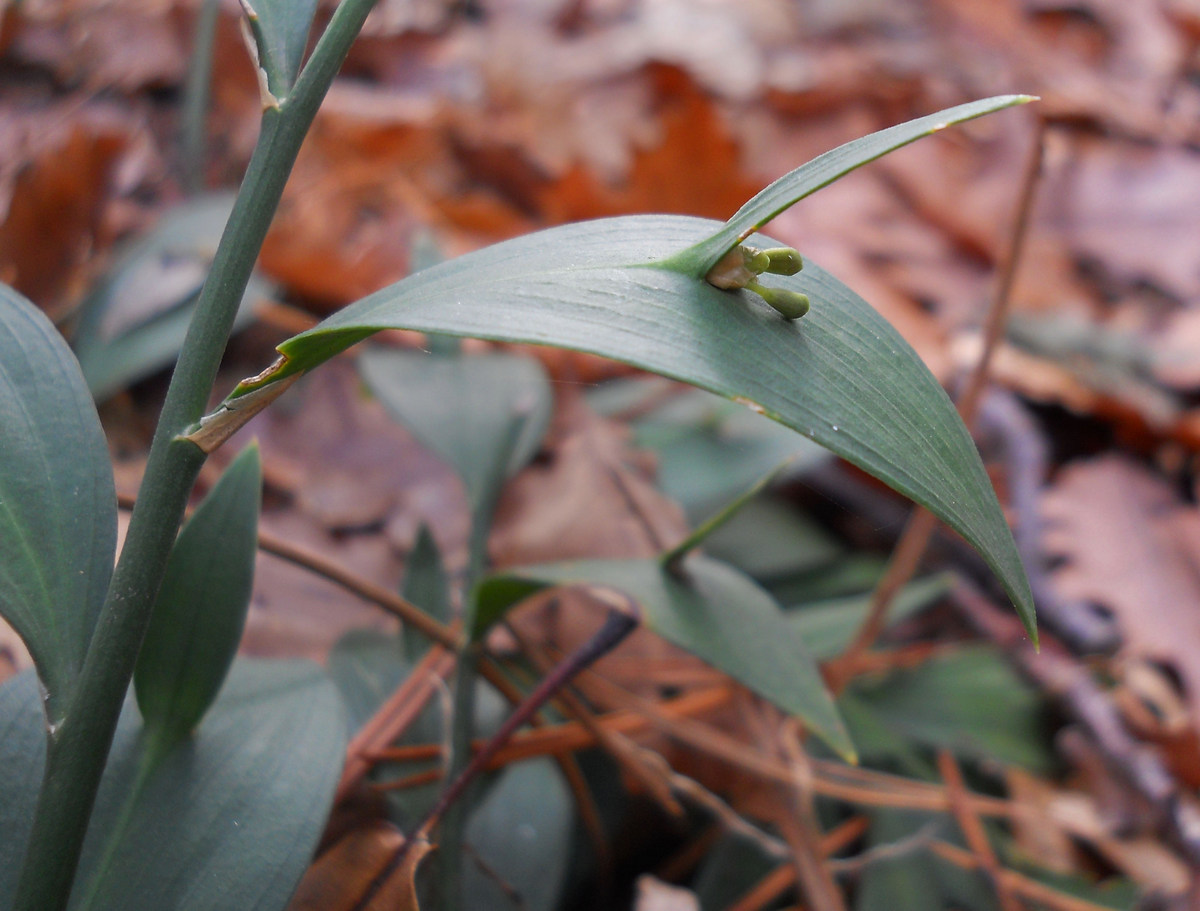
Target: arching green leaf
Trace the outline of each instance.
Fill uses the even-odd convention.
[[[484,581],[475,593],[478,607],[473,635],[478,637],[512,605],[543,588],[562,585],[602,586],[624,592],[642,607],[646,627],[726,673],[787,712],[803,718],[820,737],[845,756],[855,752],[817,666],[792,624],[767,592],[731,566],[694,554],[683,564],[681,577],[676,577],[657,560],[593,560],[513,569]]]
[[[359,301],[280,346],[285,361],[274,373],[235,389],[234,397],[314,366],[382,328],[400,328],[571,348],[598,354],[696,385],[740,402],[810,438],[923,505],[970,541],[998,575],[1032,634],[1035,620],[1032,599],[1011,535],[975,447],[945,392],[901,336],[859,296],[812,262],[796,276],[771,276],[773,284],[806,293],[814,303],[811,314],[793,323],[782,319],[753,293],[721,291],[701,279],[663,266],[661,261],[721,228],[711,220],[669,216],[634,216],[574,224],[518,238],[430,268]]]
[[[704,275],[731,248],[792,205],[850,172],[895,150],[950,126],[1010,107],[1037,100],[1029,95],[1004,95],[963,104],[882,130],[846,143],[804,164],[773,182],[753,197],[717,232],[680,254],[676,261],[695,274]]]

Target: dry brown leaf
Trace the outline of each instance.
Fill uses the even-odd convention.
[[[1090,844],[1125,875],[1138,884],[1167,896],[1180,896],[1188,890],[1191,880],[1191,873],[1186,864],[1169,851],[1167,847],[1150,837],[1119,838],[1110,831],[1092,798],[1084,793],[1063,791],[1052,797],[1045,808],[1057,825],[1074,836]]]
[[[636,468],[636,458],[628,447],[628,431],[595,415],[569,387],[563,387],[555,420],[556,444],[548,461],[528,467],[510,483],[500,502],[488,550],[498,567],[585,558],[630,558],[655,556],[688,534],[682,509],[654,488],[646,474]]]
[[[103,210],[111,194],[112,176],[120,156],[130,141],[132,130],[124,116],[111,107],[82,109],[71,104],[21,110],[9,107],[0,110],[0,276],[0,281],[10,284],[53,314],[79,296],[88,277],[85,266],[100,233]]]
[[[700,904],[696,895],[688,889],[670,885],[648,874],[644,874],[637,879],[634,911],[700,911]]]
[[[392,870],[391,865],[405,838],[396,828],[384,823],[376,823],[350,832],[319,857],[306,873],[288,907],[288,911],[419,911],[415,883],[416,869],[434,847],[422,839],[408,851],[402,862]]]
[[[1056,200],[1055,224],[1077,255],[1094,262],[1100,274],[1128,285],[1146,282],[1188,303],[1200,303],[1200,248],[1183,240],[1195,234],[1196,214],[1200,209],[1200,157],[1182,147],[1146,147],[1082,137],[1075,142],[1072,167],[1061,169],[1060,178],[1044,190]]]
[[[1094,602],[1114,611],[1123,633],[1124,651],[1171,667],[1179,675],[1188,701],[1193,729],[1200,729],[1200,576],[1200,565],[1184,540],[1190,524],[1195,522],[1194,509],[1181,503],[1169,485],[1124,456],[1110,455],[1066,467],[1042,502],[1046,524],[1044,547],[1064,561],[1053,577],[1062,596]]]
[[[1016,847],[1028,858],[1035,860],[1041,867],[1062,874],[1069,874],[1078,868],[1078,854],[1068,834],[1057,824],[1047,808],[1051,800],[1058,792],[1052,785],[1014,766],[1008,766],[1003,770],[1009,796],[1017,809],[1011,820]]]
[[[23,4],[23,21],[11,53],[25,63],[45,66],[66,84],[82,84],[91,92],[114,88],[126,92],[173,86],[181,82],[186,72],[188,56],[182,30],[172,15],[173,0],[72,0],[68,2]]]

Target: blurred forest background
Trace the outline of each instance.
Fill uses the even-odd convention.
[[[1200,431],[1200,2],[1169,0],[381,0],[316,120],[263,251],[253,307],[229,351],[222,392],[269,362],[273,344],[426,262],[561,222],[625,213],[669,211],[725,219],[767,182],[843,141],[960,102],[1010,91],[1039,95],[1040,102],[944,132],[868,166],[783,214],[768,231],[837,275],[892,321],[951,391],[979,356],[982,320],[1010,257],[1016,208],[1039,138],[1045,153],[978,438],[1019,534],[1046,626],[1041,655],[1034,655],[1002,600],[954,581],[978,572],[953,539],[941,538],[885,641],[854,669],[862,769],[851,774],[818,757],[808,769],[823,832],[789,833],[778,783],[751,762],[768,716],[715,673],[646,636],[606,660],[602,670],[625,691],[587,691],[596,712],[630,714],[632,735],[667,759],[660,792],[625,770],[624,798],[650,807],[607,848],[613,908],[837,908],[796,888],[795,840],[809,838],[848,908],[1200,908],[1200,520],[1195,491]],[[40,305],[81,350],[102,343],[94,374],[122,495],[134,496],[164,381],[160,340],[111,346],[157,323],[195,293],[223,217],[219,192],[235,188],[255,140],[261,99],[232,2],[216,18],[211,89],[195,144],[183,104],[200,5],[188,0],[29,0],[5,5],[0,30],[0,277]],[[667,414],[678,393],[587,355],[535,351],[554,381],[557,413],[539,458],[508,487],[489,549],[497,566],[590,556],[648,556],[695,521],[729,478],[698,441],[730,416],[707,405]],[[469,529],[456,478],[364,393],[348,357],[255,419],[242,436],[261,440],[267,484],[266,531],[323,553],[360,577],[395,589],[423,525],[431,529],[452,572],[462,570]],[[785,604],[819,603],[840,631],[813,649],[832,662],[849,636],[907,514],[906,504],[859,474],[812,453],[713,548],[768,583]],[[251,654],[325,656],[348,629],[389,629],[387,617],[328,583],[262,556],[244,649]],[[564,885],[542,905],[509,895],[515,907],[589,907],[570,857],[539,859]],[[567,610],[528,621],[531,637],[568,643],[578,636]],[[749,461],[802,444],[749,429]],[[0,676],[28,665],[18,639],[0,636]],[[673,701],[699,691],[723,695],[680,716]],[[129,243],[166,233],[153,258],[129,256]],[[97,325],[79,312],[99,295],[113,302]],[[343,813],[342,829],[371,839],[359,813]],[[392,332],[388,345],[419,346],[421,338]],[[968,831],[982,812],[988,836]]]

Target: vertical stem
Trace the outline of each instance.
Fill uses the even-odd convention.
[[[301,144],[320,103],[375,0],[343,0],[290,95],[279,106],[264,112],[260,136],[190,324],[157,426],[137,504],[75,692],[61,719],[49,726],[45,772],[13,911],[58,911],[67,905],[91,811],[136,659],[189,494],[205,456],[195,445],[175,437],[202,415],[245,287]]]
[[[479,663],[482,656],[482,644],[475,641],[474,628],[476,609],[474,590],[487,565],[487,544],[492,521],[511,459],[527,415],[515,409],[494,457],[490,475],[478,490],[469,492],[473,501],[471,534],[469,542],[468,563],[464,584],[466,591],[463,624],[468,641],[460,651],[453,684],[454,696],[447,780],[453,782],[461,776],[468,763],[475,719],[475,694]],[[441,906],[445,911],[457,911],[461,907],[462,847],[469,803],[452,801],[443,821],[438,859],[442,887]]]

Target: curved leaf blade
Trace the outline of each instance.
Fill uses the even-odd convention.
[[[738,243],[795,203],[856,169],[917,140],[950,126],[1010,107],[1027,103],[1037,98],[1026,95],[1003,95],[963,104],[882,130],[846,143],[809,161],[773,182],[748,201],[719,231],[678,255],[677,262],[697,275],[704,275],[721,257]]]
[[[112,573],[116,531],[116,501],[107,443],[77,362],[59,333],[38,308],[13,290],[0,285],[0,468],[0,611],[27,645],[48,694],[48,710],[67,697],[84,658]]]
[[[406,426],[420,441],[439,455],[462,479],[473,510],[495,498],[495,487],[524,466],[537,450],[549,424],[553,401],[548,379],[540,363],[532,358],[494,352],[475,356],[440,355],[388,350],[367,350],[359,359],[360,375],[391,416]]]
[[[11,678],[0,685],[0,768],[5,771],[0,777],[0,832],[5,833],[0,839],[0,908],[11,908],[15,905],[16,891],[38,798],[46,752],[45,718],[40,698],[38,680],[34,673],[26,672]]]
[[[1003,583],[1031,634],[1035,635],[1032,597],[1012,537],[975,447],[947,395],[903,338],[857,294],[812,263],[796,276],[771,276],[773,284],[805,293],[815,302],[811,314],[794,323],[783,320],[753,293],[721,291],[699,278],[664,267],[660,261],[714,233],[715,221],[677,216],[631,216],[563,226],[512,240],[425,270],[357,302],[280,346],[283,359],[274,371],[239,386],[232,398],[314,366],[382,328],[398,328],[570,348],[604,356],[682,381],[738,401],[812,439],[926,507],[975,546]]]
[[[121,717],[93,815],[70,908],[74,911],[117,908],[127,911],[224,911],[229,908],[274,911],[283,908],[311,859],[329,811],[346,743],[345,713],[332,683],[317,665],[301,661],[249,660],[236,662],[222,692],[197,735],[154,757],[131,698]],[[0,775],[0,819],[9,820],[8,809],[34,806],[46,748],[37,682],[27,673],[0,686],[0,759],[21,773]],[[0,857],[11,858],[10,848],[22,853],[33,819],[30,811],[5,830]],[[14,891],[21,863],[0,865],[0,908]]]
[[[730,566],[695,554],[683,564],[683,579],[677,578],[657,560],[594,560],[514,569],[484,581],[477,590],[478,611],[473,635],[478,637],[512,605],[543,588],[564,585],[603,586],[626,593],[643,608],[645,624],[659,635],[726,673],[783,710],[801,717],[817,734],[845,757],[855,752],[816,663],[778,605],[764,589]]]
[[[252,591],[262,480],[258,446],[252,443],[234,460],[180,532],[170,556],[154,611],[139,654],[134,676],[136,699],[148,729],[172,741],[187,737],[212,704],[233,661],[244,626]]]
[[[179,742],[160,756],[150,754],[155,740],[144,736],[131,700],[126,706],[98,797],[73,897],[72,911],[118,908],[135,911],[170,908],[185,911],[220,911],[232,907],[265,911],[282,909],[309,863],[330,809],[346,743],[345,715],[333,684],[319,667],[306,661],[246,660],[235,663],[225,687],[195,737]]]

